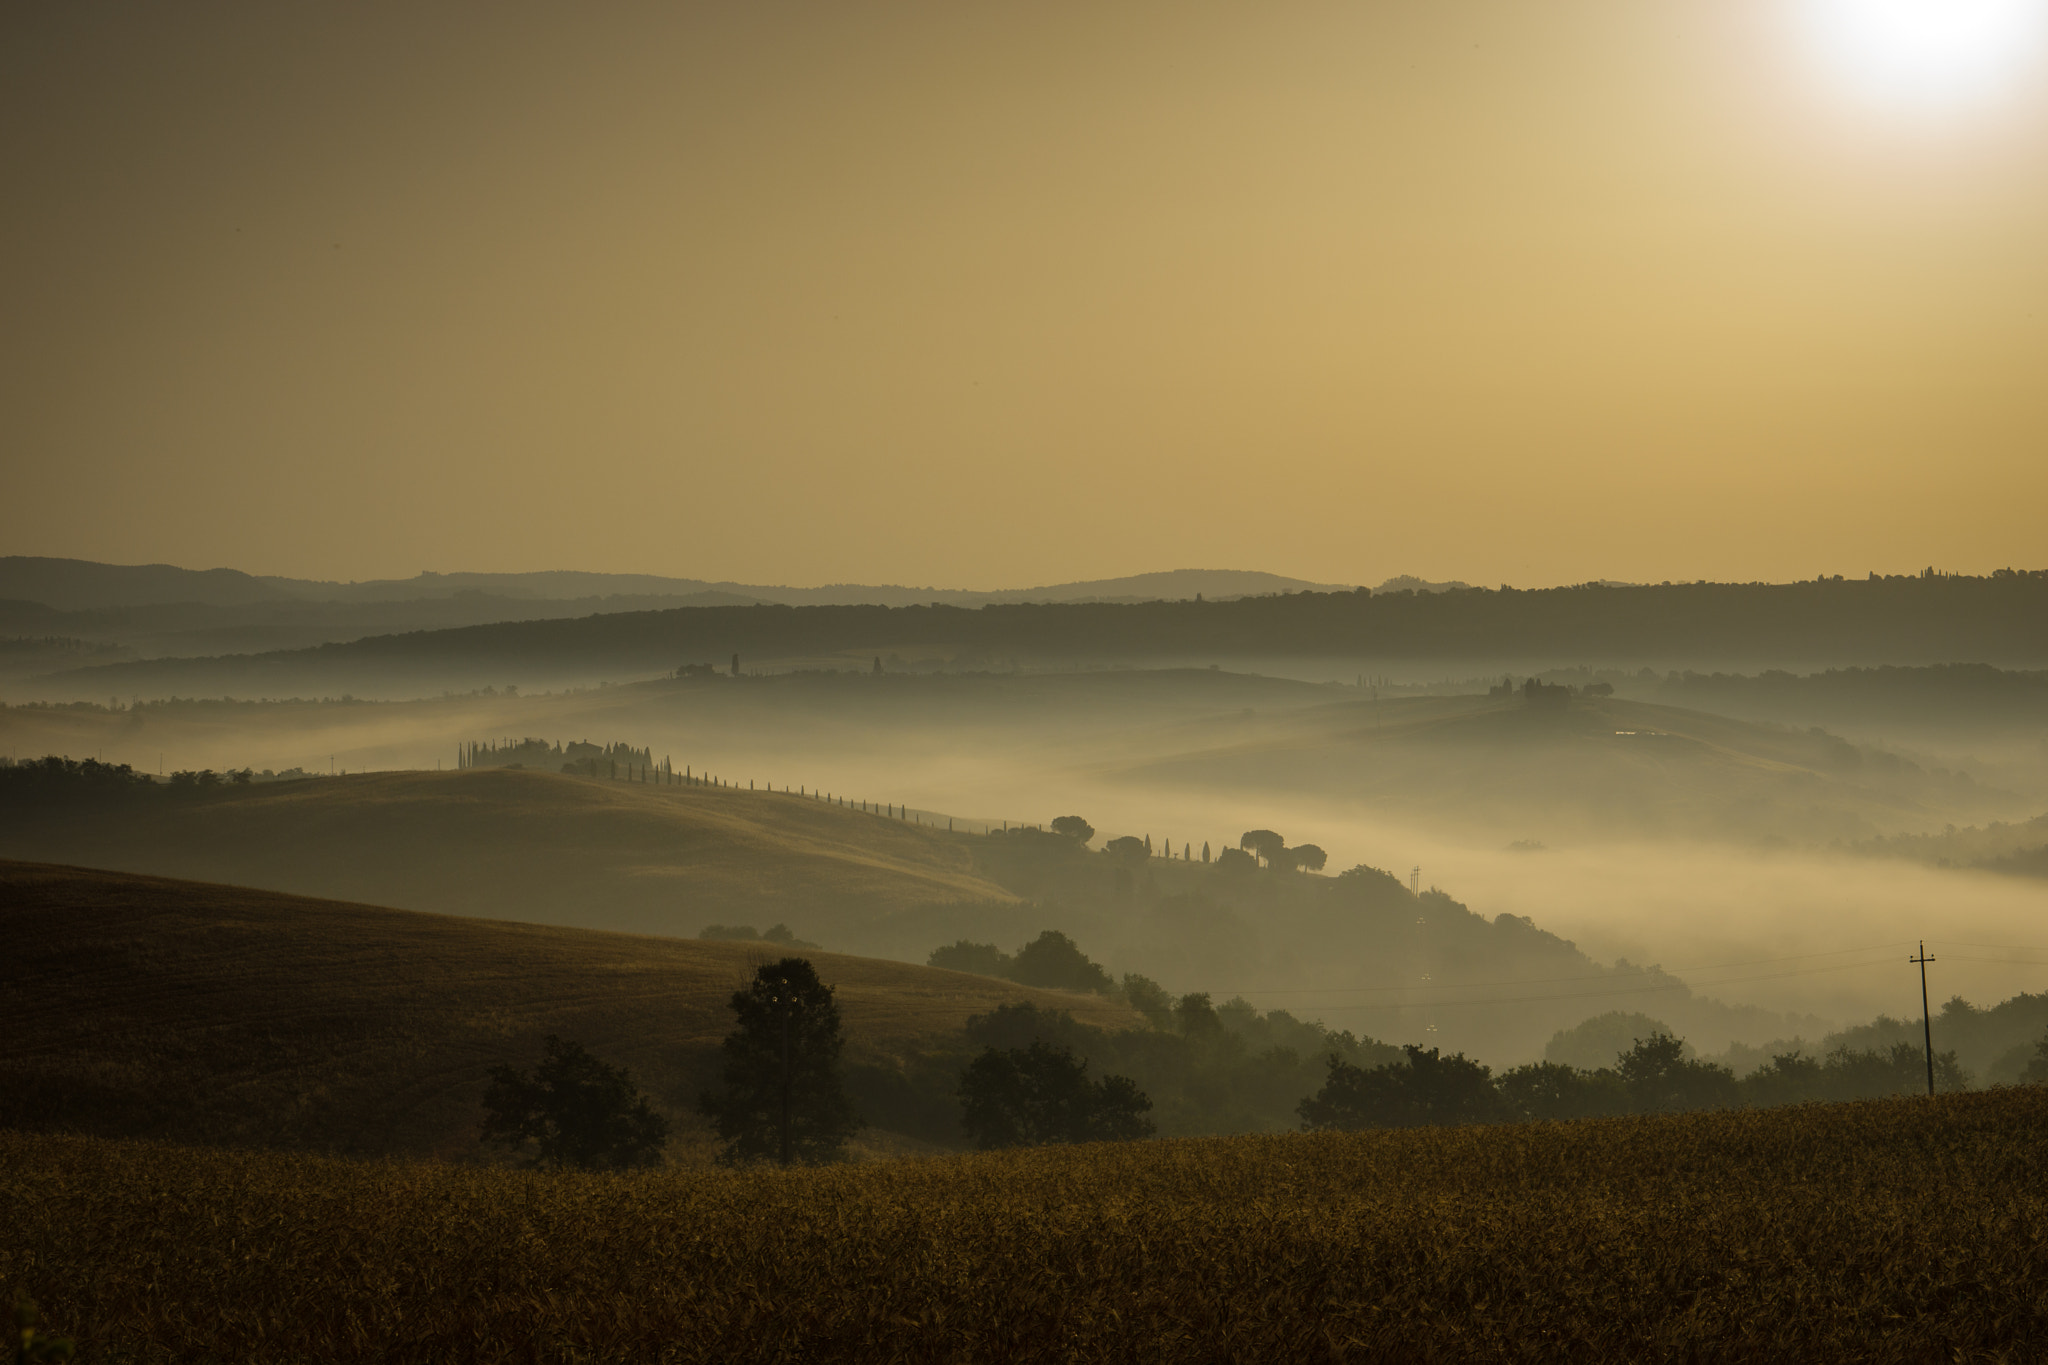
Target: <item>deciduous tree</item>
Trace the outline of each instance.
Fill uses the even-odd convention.
[[[820,982],[810,962],[800,958],[788,958],[758,968],[749,989],[734,993],[730,1002],[739,1026],[724,1041],[723,1093],[705,1093],[699,1105],[726,1144],[720,1159],[729,1165],[770,1159],[782,1165],[822,1163],[843,1156],[846,1142],[860,1127],[842,1078],[840,1021],[832,989]]]
[[[1507,1117],[1505,1107],[1491,1080],[1489,1068],[1459,1053],[1443,1058],[1437,1049],[1406,1045],[1406,1061],[1363,1069],[1331,1056],[1326,1083],[1317,1094],[1303,1101],[1298,1110],[1306,1129],[1345,1129],[1450,1125],[1489,1122]]]
[[[519,1149],[531,1141],[536,1149],[534,1164],[554,1169],[608,1170],[657,1165],[668,1135],[668,1123],[638,1092],[629,1073],[599,1061],[580,1044],[551,1035],[545,1041],[546,1056],[530,1074],[502,1064],[493,1069],[484,1101],[483,1141]]]
[[[1082,844],[1086,844],[1093,838],[1096,831],[1084,818],[1074,815],[1066,815],[1054,819],[1049,826],[1053,832],[1073,839]]]
[[[1244,833],[1241,837],[1239,847],[1257,858],[1262,865],[1269,867],[1277,866],[1286,849],[1284,838],[1274,830],[1256,829]]]
[[[1026,1050],[987,1049],[962,1072],[959,1091],[966,1133],[983,1149],[1030,1145],[1135,1139],[1150,1136],[1155,1128],[1145,1115],[1152,1103],[1129,1077],[1111,1075],[1092,1081],[1087,1075],[1087,1065],[1066,1048],[1035,1041]]]

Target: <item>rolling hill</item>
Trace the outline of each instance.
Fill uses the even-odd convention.
[[[2029,813],[2025,801],[1953,773],[1927,770],[1888,751],[1849,744],[1838,736],[1618,698],[1574,697],[1551,708],[1534,707],[1517,695],[1335,702],[1246,725],[1243,734],[1119,770],[1125,781],[1229,791],[1261,790],[1321,797],[1502,835],[1578,841],[1603,837],[1732,838],[1741,841],[1829,842],[1937,826],[1956,817],[1993,818]]]
[[[116,807],[57,804],[14,813],[0,837],[0,855],[251,886],[443,913],[685,936],[712,924],[787,922],[803,938],[844,946],[846,932],[926,904],[1012,901],[1013,895],[975,872],[965,836],[790,794],[593,779],[516,768],[452,772],[396,772],[213,789],[174,798],[168,791],[146,791]]]
[[[633,1070],[644,1089],[704,1148],[690,1105],[714,1073],[717,1043],[731,1025],[725,1001],[759,963],[783,955],[774,944],[643,937],[405,912],[224,886],[25,863],[0,863],[0,933],[6,946],[8,1027],[0,1035],[0,1126],[58,1128],[216,1144],[452,1157],[474,1156],[480,1098],[490,1066],[533,1062],[544,1034],[560,1033]],[[873,1067],[1006,1001],[1035,1001],[1112,1029],[1139,1023],[1127,1008],[1098,997],[1027,989],[989,978],[827,953],[809,953],[843,1010],[850,1063]]]

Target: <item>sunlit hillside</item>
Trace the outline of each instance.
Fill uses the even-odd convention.
[[[0,942],[6,945],[9,1023],[0,1033],[0,1124],[235,1144],[474,1157],[480,1098],[491,1065],[533,1063],[545,1034],[561,1034],[630,1069],[686,1134],[679,1160],[701,1150],[691,1109],[712,1077],[718,1040],[732,1027],[725,1003],[758,965],[788,951],[772,943],[679,940],[436,916],[212,885],[21,863],[0,864]],[[851,1061],[875,1065],[1006,1001],[1032,1001],[1108,1028],[1137,1026],[1136,1014],[1101,997],[1035,990],[984,977],[827,953],[806,953],[838,995]],[[888,1134],[870,1134],[869,1149],[889,1147]]]

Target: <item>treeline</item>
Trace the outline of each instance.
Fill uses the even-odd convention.
[[[1855,852],[1871,856],[1902,857],[1942,867],[1966,867],[2023,876],[2048,877],[2048,814],[2021,823],[1994,822],[1984,827],[1950,828],[1941,833],[1880,835],[1850,846]]]
[[[870,1066],[856,1072],[856,1091],[874,1123],[940,1143],[959,1143],[963,1067],[979,1053],[1021,1059],[1032,1050],[1069,1056],[1105,1077],[1126,1077],[1149,1106],[1158,1133],[1169,1135],[1560,1120],[1861,1099],[1922,1092],[1928,1085],[1929,1058],[1901,1021],[1885,1018],[1833,1037],[1818,1056],[1794,1041],[1740,1075],[1730,1064],[1696,1058],[1680,1037],[1642,1015],[1604,1015],[1552,1039],[1550,1059],[1499,1072],[1465,1055],[1412,1045],[1399,1047],[1233,999],[1217,1006],[1205,992],[1177,996],[1134,972],[1115,980],[1064,933],[1048,930],[1010,954],[990,944],[963,941],[932,951],[929,965],[999,977],[1035,987],[1093,992],[1129,1002],[1147,1021],[1143,1030],[1111,1031],[1080,1023],[1064,1012],[1014,1004],[972,1019],[960,1036],[898,1067]],[[1974,1051],[2008,1049],[2016,1028],[2028,1031],[2024,1057],[2009,1057],[2009,1080],[2048,1082],[2048,996],[2021,995],[1987,1010],[1953,999],[1940,1015],[1940,1035]],[[1574,1037],[1611,1036],[1617,1023],[1643,1030],[1618,1048],[1610,1065],[1582,1067],[1554,1059]],[[1932,1056],[1933,1086],[1943,1092],[1967,1090],[1974,1079],[1951,1046]]]
[[[1533,590],[1466,588],[1437,593],[1308,592],[1233,600],[989,605],[696,607],[408,633],[245,657],[251,667],[538,666],[673,676],[680,663],[730,657],[794,658],[913,646],[990,657],[1022,656],[1044,660],[1271,657],[1491,660],[1505,656],[1765,659],[1818,666],[1874,656],[1906,664],[1968,660],[2010,664],[2048,662],[2048,571],[2003,571],[1982,578],[1929,574],[1771,584],[1584,585]],[[90,673],[118,687],[126,669],[167,681],[193,669],[212,677],[235,660],[160,660],[105,666]]]
[[[1924,1050],[1903,1041],[1881,1050],[1839,1049],[1819,1058],[1789,1052],[1741,1079],[1727,1066],[1686,1056],[1682,1040],[1659,1033],[1637,1041],[1610,1066],[1588,1071],[1549,1061],[1519,1066],[1495,1076],[1489,1067],[1467,1057],[1408,1045],[1399,1060],[1367,1068],[1332,1058],[1323,1088],[1298,1106],[1304,1128],[1352,1129],[1574,1119],[1876,1098],[1924,1092],[1929,1076]],[[1951,1050],[1932,1057],[1935,1090],[1948,1093],[1968,1088],[1967,1077]],[[2024,1081],[2048,1081],[2048,1039],[2044,1039]]]
[[[313,776],[297,769],[281,774],[266,770],[179,770],[162,779],[136,771],[128,764],[108,764],[95,759],[78,760],[49,756],[27,761],[0,760],[0,806],[27,807],[89,803],[143,796],[152,793],[179,794]]]
[[[963,1031],[914,1056],[894,1061],[855,1064],[848,1068],[848,1085],[868,1123],[942,1145],[957,1146],[963,1142],[961,1087],[967,1067],[985,1053],[1027,1054],[1035,1047],[1071,1054],[1098,1077],[1127,1077],[1149,1103],[1149,1121],[1161,1137],[1286,1131],[1298,1126],[1297,1105],[1320,1081],[1328,1056],[1373,1066],[1400,1057],[1394,1047],[1296,1018],[1283,1009],[1262,1013],[1241,999],[1215,1005],[1207,994],[1172,995],[1141,976],[1126,976],[1118,989],[1148,1018],[1149,1028],[1113,1032],[1077,1021],[1068,1013],[1027,1004],[1007,1005],[971,1019]]]
[[[1726,1065],[1689,1056],[1682,1040],[1663,1033],[1637,1040],[1610,1065],[1589,1070],[1547,1060],[1496,1072],[1472,1058],[1410,1044],[1400,1048],[1234,1000],[1217,1007],[1204,993],[1173,997],[1142,977],[1126,977],[1125,991],[1147,1016],[1149,1028],[1114,1032],[1078,1022],[1066,1013],[1018,1003],[972,1018],[959,1036],[898,1064],[865,1063],[848,1068],[849,1087],[867,1123],[951,1147],[963,1142],[963,1098],[970,1065],[991,1053],[1015,1059],[1033,1051],[1070,1056],[1102,1078],[1123,1077],[1135,1088],[1160,1136],[1571,1120],[1639,1114],[1845,1101],[1922,1093],[1927,1087],[1927,1059],[1920,1046],[1905,1041],[1874,1048],[1839,1047],[1822,1056],[1785,1052],[1740,1078]],[[1951,1049],[1933,1057],[1934,1086],[1942,1094],[1967,1090],[1970,1078]],[[2023,1083],[2048,1083],[2048,1036],[2042,1037],[2018,1079]]]
[[[619,741],[601,745],[586,741],[552,742],[542,738],[524,737],[517,740],[467,741],[458,746],[457,769],[488,768],[536,768],[588,776],[618,776],[621,769],[629,772],[649,770],[657,765],[650,749]],[[671,771],[664,760],[662,771]]]

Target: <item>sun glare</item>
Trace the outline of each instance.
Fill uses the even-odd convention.
[[[1797,10],[1806,41],[1843,87],[1864,99],[1893,106],[1928,109],[1956,108],[1981,104],[2007,91],[2037,56],[2048,24],[2048,0],[1800,0]]]

